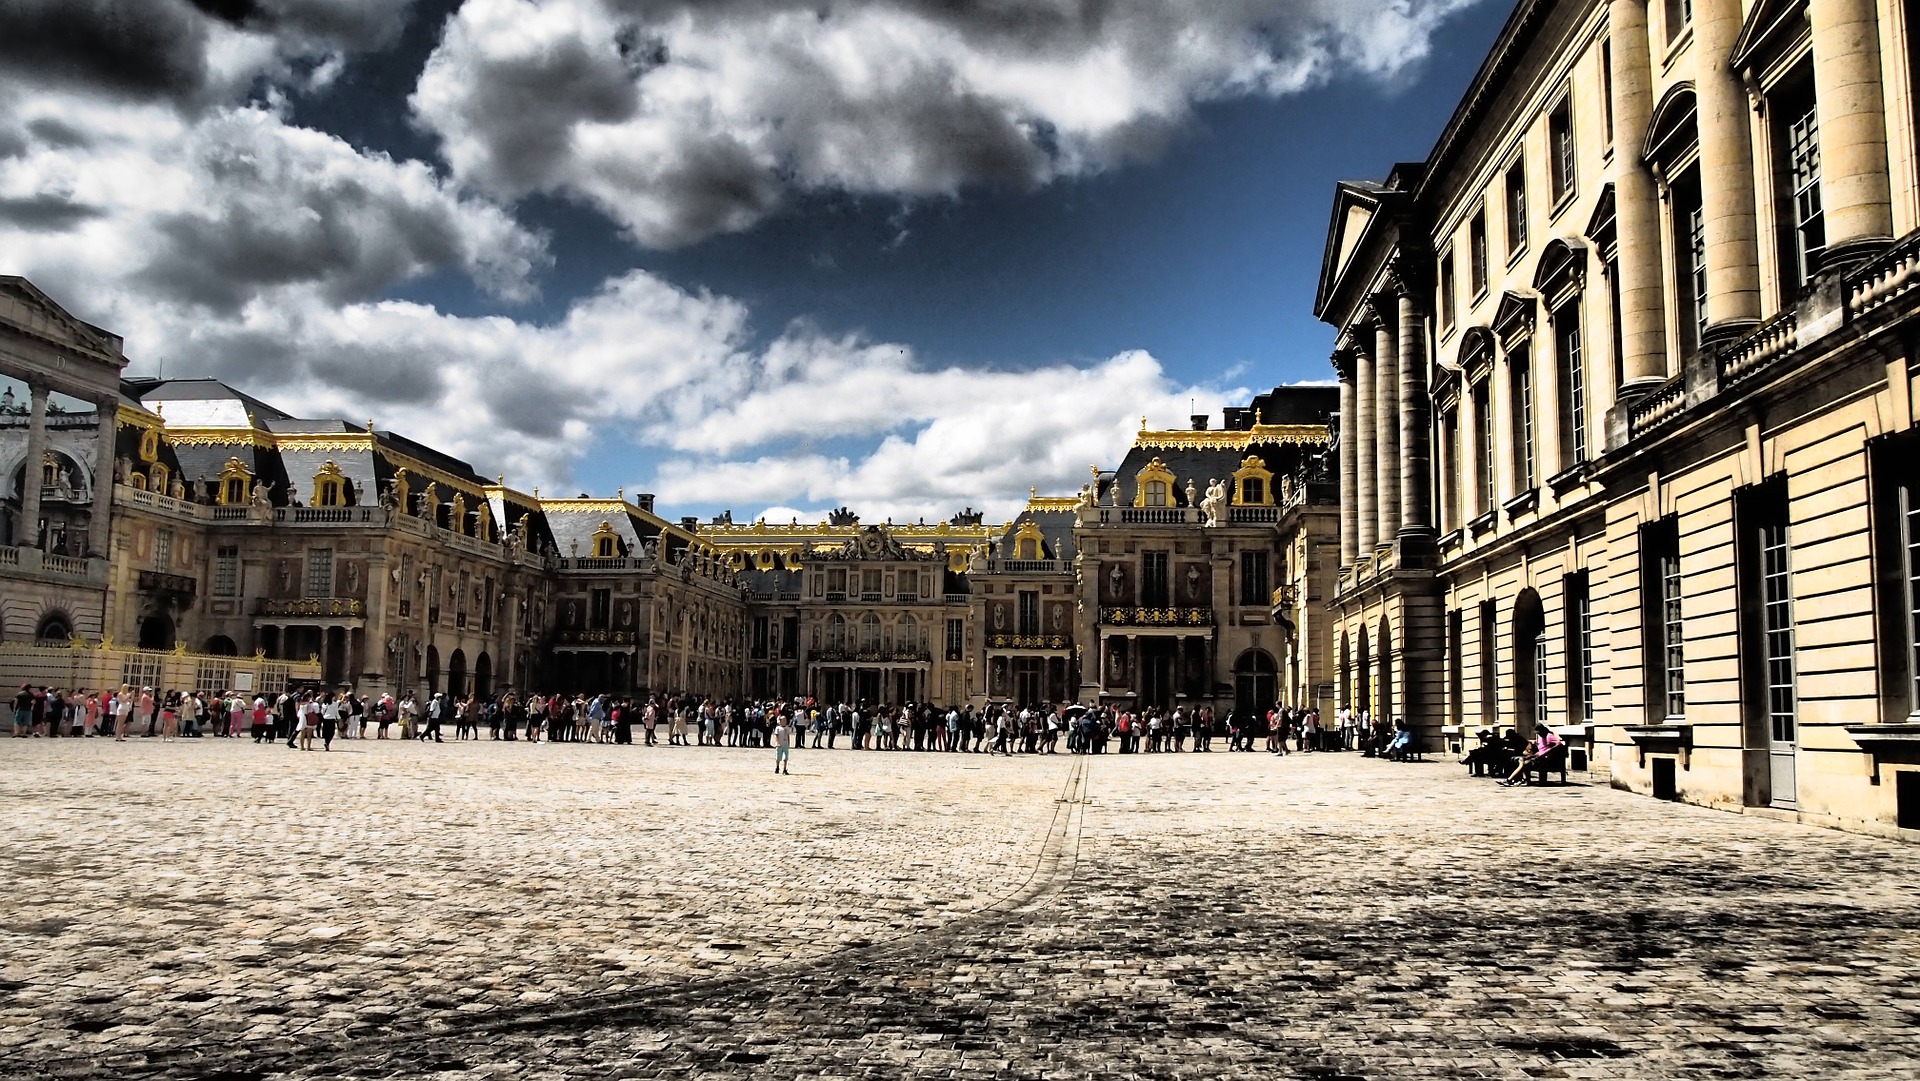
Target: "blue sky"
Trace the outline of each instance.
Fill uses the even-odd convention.
[[[968,505],[1008,513],[1031,486],[1071,491],[1091,459],[1112,461],[1143,411],[1164,425],[1275,383],[1328,378],[1329,333],[1309,313],[1333,183],[1426,154],[1511,6],[1506,0],[1228,0],[1209,6],[1046,0],[950,15],[919,0],[854,0],[818,9],[771,0],[580,0],[291,1],[226,23],[171,0],[142,6],[149,78],[88,66],[122,45],[105,26],[89,57],[2,69],[0,145],[0,251],[72,309],[126,335],[138,369],[216,374],[298,413],[373,417],[529,488],[658,490],[666,513],[810,515],[846,502],[869,516],[938,516]]]

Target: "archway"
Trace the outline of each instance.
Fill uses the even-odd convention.
[[[1525,736],[1530,738],[1536,726],[1548,723],[1549,696],[1544,612],[1539,593],[1528,587],[1517,596],[1513,610],[1514,726]]]
[[[1357,657],[1355,663],[1356,688],[1355,709],[1373,713],[1371,656],[1371,644],[1364,624],[1356,633],[1357,649]]]
[[[1351,708],[1356,704],[1352,679],[1351,650],[1351,635],[1342,633],[1338,645],[1338,689],[1340,698],[1339,705],[1346,708]]]
[[[1392,720],[1394,716],[1395,700],[1393,692],[1394,680],[1392,639],[1389,621],[1383,619],[1378,632],[1378,647],[1377,656],[1378,672],[1377,693],[1379,702],[1377,715]]]
[[[223,635],[215,635],[207,640],[203,648],[206,653],[219,656],[239,656],[239,651],[237,645],[230,637]]]
[[[474,670],[474,691],[480,698],[489,698],[492,694],[493,672],[493,664],[488,653],[482,652],[476,659]]]
[[[440,680],[441,664],[437,647],[430,645],[426,649],[425,674],[426,691],[429,695],[439,692],[441,688]]]
[[[171,617],[164,614],[155,614],[143,618],[139,625],[138,648],[150,650],[171,650],[175,644],[175,625]]]
[[[37,624],[34,633],[34,641],[39,642],[63,642],[70,641],[72,637],[72,622],[70,616],[64,610],[54,609],[43,614]]]
[[[1243,652],[1234,662],[1235,698],[1235,714],[1244,718],[1257,712],[1262,714],[1277,704],[1278,698],[1276,682],[1277,667],[1272,657],[1263,650],[1250,649]]]
[[[448,663],[448,671],[447,692],[451,698],[464,698],[469,690],[466,658],[463,650],[457,649],[451,653]]]

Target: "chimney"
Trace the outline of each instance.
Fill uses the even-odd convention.
[[[634,502],[636,506],[641,510],[651,514],[654,510],[655,495],[652,493],[640,493],[636,495]]]
[[[683,529],[689,532],[697,532],[699,527],[699,521],[697,516],[683,516],[680,520],[680,524]]]
[[[1194,414],[1190,417],[1192,429],[1196,431],[1203,431],[1208,430],[1209,424],[1209,414]]]

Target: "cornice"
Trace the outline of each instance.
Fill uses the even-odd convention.
[[[1195,430],[1143,431],[1137,434],[1134,444],[1136,448],[1150,450],[1187,449],[1219,449],[1244,450],[1256,444],[1302,444],[1325,445],[1331,442],[1329,430],[1325,425],[1303,424],[1256,424],[1251,430],[1217,429]]]

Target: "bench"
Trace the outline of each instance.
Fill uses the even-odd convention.
[[[1534,775],[1538,775],[1540,784],[1546,784],[1549,775],[1555,773],[1559,774],[1561,784],[1568,784],[1568,747],[1563,743],[1527,767],[1527,778],[1530,783]]]

